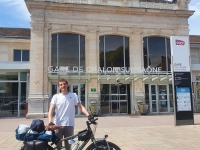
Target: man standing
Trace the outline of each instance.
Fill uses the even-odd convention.
[[[77,105],[80,109],[88,118],[91,122],[94,119],[93,116],[89,115],[88,111],[85,108],[81,103],[81,102],[77,96],[76,93],[69,92],[68,89],[68,84],[67,80],[63,79],[60,79],[58,82],[58,86],[61,92],[59,94],[55,94],[52,99],[51,102],[49,110],[48,119],[49,117],[49,125],[55,125],[62,126],[61,128],[55,131],[56,134],[58,138],[62,139],[64,135],[65,138],[74,134],[75,110],[75,106]],[[69,141],[65,141],[65,146],[66,150],[71,150],[71,145],[67,142]],[[58,145],[58,148],[61,149],[62,145],[61,141]],[[55,113],[54,124],[53,121],[53,112],[55,109]]]

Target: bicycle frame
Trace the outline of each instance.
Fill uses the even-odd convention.
[[[94,137],[98,123],[96,122],[95,122],[98,118],[94,120],[94,122],[91,122],[91,123],[87,121],[86,123],[87,125],[88,130],[91,132],[91,137],[87,140],[82,142],[80,146],[79,144],[78,150],[82,150],[91,139],[92,143],[94,143],[95,146],[98,150],[97,143],[99,141],[106,141],[106,142],[108,146],[109,149],[109,146],[106,140],[106,138],[109,136],[107,135],[106,134],[104,138],[101,138],[95,139],[95,135]],[[77,136],[78,138],[78,134],[77,134],[61,139],[60,142],[63,141],[76,138]],[[94,129],[92,130],[90,126],[92,124],[94,124]],[[54,149],[55,149],[58,147],[56,146]],[[80,141],[76,142],[77,143]]]

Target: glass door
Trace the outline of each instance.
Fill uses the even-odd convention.
[[[110,106],[111,114],[115,114],[119,113],[119,98],[118,94],[119,90],[118,92],[118,86],[114,84],[112,84],[111,87],[110,102],[110,104],[111,108]]]
[[[168,107],[167,92],[167,85],[158,85],[158,89],[159,97],[158,95],[159,100],[158,98],[159,108],[159,112],[168,112]]]
[[[120,111],[118,111],[122,114],[123,113],[127,114],[128,112],[128,98],[127,94],[128,96],[127,89],[127,85],[125,84],[123,85],[119,85],[119,105]]]
[[[101,114],[127,114],[128,112],[128,97],[127,84],[120,85],[116,84],[102,84],[101,87]]]
[[[69,91],[77,94],[77,95],[81,102],[84,107],[85,105],[85,84],[73,84],[69,86]],[[76,107],[76,111],[75,114],[77,115],[81,115],[82,113],[80,109],[76,106],[74,107]]]
[[[149,88],[150,107],[150,113],[158,113],[173,112],[173,97],[172,88],[171,84],[167,85],[150,85]]]
[[[158,112],[158,108],[157,93],[157,86],[155,85],[151,85],[150,88],[149,92],[150,91],[151,92],[150,95],[150,112],[154,113]]]
[[[101,86],[101,114],[109,114],[110,112],[110,101],[109,88],[109,84],[103,84],[99,85]]]

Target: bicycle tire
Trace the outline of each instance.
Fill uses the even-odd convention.
[[[106,141],[97,141],[98,149],[99,150],[108,150],[108,148],[107,143],[109,143],[108,144],[110,148],[109,150],[121,150],[117,145],[111,142],[108,142],[106,143]],[[90,144],[86,150],[96,150],[96,148],[94,144],[92,144],[94,143]]]

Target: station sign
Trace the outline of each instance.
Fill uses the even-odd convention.
[[[174,115],[175,125],[193,125],[194,123],[193,107],[192,94],[191,82],[190,61],[190,57],[189,40],[188,36],[171,36],[170,38],[171,46],[171,50],[172,60],[171,64],[172,64],[173,87],[174,99]]]

